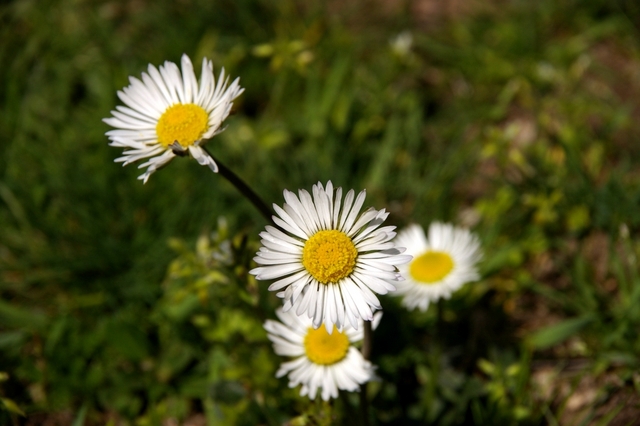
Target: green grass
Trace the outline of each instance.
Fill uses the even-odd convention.
[[[261,326],[279,302],[247,274],[265,220],[226,181],[190,160],[177,159],[143,185],[135,178],[141,171],[112,162],[121,152],[108,146],[102,121],[118,103],[116,92],[152,64],[189,54],[196,64],[205,56],[240,80],[244,89],[225,130],[207,146],[270,203],[282,204],[282,189],[309,188],[318,181],[369,192],[366,204],[391,211],[390,222],[398,226],[442,220],[473,227],[483,242],[482,280],[466,287],[427,313],[406,312],[394,297],[383,297],[384,318],[375,336],[372,359],[382,380],[369,384],[373,424],[630,424],[640,411],[638,367],[640,280],[638,269],[640,218],[639,129],[640,10],[630,1],[493,2],[462,12],[426,16],[413,1],[391,10],[361,2],[346,5],[284,1],[95,2],[79,0],[17,1],[0,5],[0,333],[0,411],[0,424],[157,425],[170,417],[182,422],[202,413],[208,424],[280,424],[297,417],[298,424],[348,423],[358,410],[358,395],[344,395],[332,405],[308,402],[274,375],[279,363]],[[389,41],[406,30],[414,37],[410,51],[394,50]]]

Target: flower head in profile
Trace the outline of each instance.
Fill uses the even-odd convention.
[[[312,195],[305,190],[300,190],[297,197],[293,192],[284,190],[285,203],[282,208],[274,204],[277,215],[272,217],[277,227],[269,226],[260,234],[262,246],[254,259],[259,266],[249,272],[261,280],[278,279],[268,289],[272,291],[278,291],[277,296],[284,299],[283,311],[293,310],[296,315],[305,315],[312,319],[313,328],[317,328],[324,323],[327,331],[332,334],[335,325],[340,331],[347,321],[356,329],[361,320],[372,321],[373,311],[381,308],[375,293],[385,294],[396,289],[389,281],[401,279],[396,266],[409,261],[411,256],[400,255],[404,250],[395,246],[392,240],[396,234],[393,226],[380,227],[389,214],[382,210],[369,209],[360,213],[366,195],[364,191],[356,196],[353,190],[348,191],[343,203],[342,188],[334,189],[332,183],[328,181],[326,188],[320,183],[313,186]]]
[[[130,76],[130,85],[118,92],[118,96],[125,106],[117,106],[110,117],[102,120],[116,129],[107,132],[111,146],[124,148],[123,156],[114,160],[125,165],[143,159],[148,159],[138,167],[148,169],[139,177],[145,184],[150,175],[178,155],[182,156],[188,154],[197,160],[199,164],[209,166],[214,173],[219,169],[214,161],[200,145],[225,129],[220,126],[229,114],[235,98],[243,92],[238,78],[230,85],[223,68],[217,81],[214,77],[212,62],[203,58],[200,80],[197,81],[189,56],[183,55],[181,62],[182,72],[175,63],[167,62],[158,68],[148,65],[148,73],[142,73],[142,80]]]
[[[285,312],[280,308],[275,312],[281,321],[267,320],[264,326],[273,345],[276,354],[294,358],[282,364],[277,372],[276,377],[288,375],[290,388],[302,385],[300,394],[314,400],[319,390],[324,401],[338,397],[338,390],[357,391],[360,385],[366,383],[374,377],[374,368],[352,344],[363,339],[363,326],[358,330],[346,325],[341,332],[334,328],[330,335],[324,327],[313,328],[310,318],[296,315],[291,311]],[[379,312],[374,315],[372,326],[376,327],[382,314]]]
[[[422,312],[426,310],[430,302],[443,298],[447,298],[466,283],[480,279],[475,264],[481,259],[480,243],[476,236],[467,230],[438,222],[434,222],[430,225],[427,238],[422,228],[418,225],[411,225],[399,233],[396,239],[396,244],[406,248],[408,254],[413,255],[413,260],[409,263],[400,267],[405,280],[398,283],[396,295],[403,296],[402,304],[409,309],[419,308]]]

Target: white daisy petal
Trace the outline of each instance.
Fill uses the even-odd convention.
[[[354,237],[355,234],[360,232],[361,229],[367,224],[371,225],[372,221],[377,217],[378,212],[374,209],[369,209],[362,214],[358,219],[356,223],[352,225],[351,230],[351,235],[348,236]],[[374,229],[384,220],[378,220],[376,224],[374,224]],[[359,241],[359,238],[354,238],[355,242]]]
[[[114,118],[104,120],[107,124],[112,125],[111,123],[114,122],[125,124],[131,126],[130,129],[139,129],[146,124],[153,126],[156,122],[154,120],[141,114],[131,110],[131,115],[121,111],[119,111],[117,107],[116,110],[111,112],[116,119],[112,119]],[[117,126],[122,128],[124,126]]]
[[[332,332],[334,323],[340,329],[341,325],[338,321],[338,303],[342,306],[342,302],[337,302],[336,297],[335,290],[336,286],[330,285],[332,286],[326,286],[327,292],[327,301],[325,304],[325,312],[324,316],[325,320],[325,326],[327,326],[327,330],[330,334]],[[328,324],[332,324],[329,327]],[[341,310],[344,311],[343,307]],[[329,321],[326,320],[328,317]]]
[[[362,265],[366,265],[370,267],[375,270],[376,269],[384,271],[390,271],[394,272],[396,271],[396,267],[392,264],[382,261],[370,259],[361,259],[363,258],[359,259],[359,263]]]
[[[235,98],[243,92],[236,79],[230,87],[227,79],[220,79],[216,85],[213,75],[213,68],[210,61],[204,60],[199,85],[191,61],[187,55],[181,57],[181,69],[174,63],[168,61],[159,67],[149,65],[147,71],[142,73],[141,80],[134,77],[129,78],[130,85],[117,92],[118,97],[127,106],[117,106],[110,117],[102,120],[116,129],[106,133],[110,141],[110,146],[135,148],[135,151],[124,151],[124,155],[115,161],[127,164],[143,159],[150,158],[142,167],[148,169],[138,178],[146,182],[150,175],[174,158],[176,154],[188,153],[200,164],[208,167],[214,172],[218,172],[218,166],[210,155],[202,148],[204,142],[224,130],[222,123],[228,116]],[[220,75],[224,77],[224,70]]]
[[[218,173],[218,166],[210,155],[199,146],[193,145],[188,147],[189,152],[191,156],[197,160],[200,165],[205,165],[209,167],[214,173]]]
[[[339,217],[342,198],[342,189],[343,188],[339,187],[336,189],[335,200],[333,203],[332,221],[331,224],[332,229],[339,229]],[[332,183],[329,180],[328,186]]]
[[[327,229],[332,227],[332,212],[331,208],[333,189],[330,181],[325,191],[322,187],[321,183],[314,185],[313,190],[314,203],[318,211],[318,217],[322,229]]]
[[[280,290],[285,287],[288,286],[294,282],[302,280],[308,277],[306,271],[300,271],[293,275],[288,276],[271,284],[268,289],[270,291],[276,291]]]
[[[381,309],[379,301],[369,286],[373,286],[377,285],[382,286],[384,285],[379,282],[383,280],[376,280],[379,281],[374,285],[374,278],[370,277],[365,281],[361,280],[361,276],[354,275],[352,278],[354,283],[362,292],[363,297],[367,304],[367,308],[372,307],[376,309]],[[372,319],[373,312],[365,311],[369,314],[367,316],[363,316],[362,318],[369,321]],[[380,294],[387,294],[381,292]]]
[[[203,58],[201,70],[200,75],[199,85],[197,85],[197,92],[195,96],[194,102],[198,104],[203,104],[203,102],[206,98],[207,94],[211,92],[213,85],[214,80],[212,63],[205,58]]]
[[[318,328],[323,322],[324,310],[326,290],[326,285],[320,285],[317,292],[315,302],[315,309],[312,323],[314,328]],[[328,322],[331,320],[327,319],[327,321]],[[299,316],[301,313],[298,313]]]
[[[160,66],[160,72],[169,89],[174,95],[174,99],[179,103],[185,103],[187,102],[184,95],[184,90],[181,77],[179,68],[178,68],[177,64],[167,61],[166,60],[164,66]]]
[[[284,191],[285,203],[283,206],[284,210],[293,218],[297,219],[298,226],[305,231],[306,235],[310,235],[315,233],[316,229],[314,229],[315,223],[310,214],[303,204],[293,192],[288,191]],[[306,192],[307,191],[300,191],[299,195],[303,200]]]
[[[312,230],[315,233],[323,224],[319,218],[317,209],[311,196],[307,191],[302,190],[299,194],[301,204],[309,219],[313,227]],[[327,218],[324,216],[322,222],[326,221]]]
[[[294,283],[288,287],[285,291],[288,296],[295,305],[300,295],[304,291],[317,291],[317,282],[311,278],[307,277],[306,276],[303,280],[299,280]],[[287,291],[292,290],[289,292]]]
[[[261,264],[271,265],[282,264],[294,264],[291,260],[290,254],[276,252],[266,251],[266,249],[262,249],[258,254],[257,252],[256,263]]]
[[[308,215],[303,206],[299,202],[296,197],[292,203],[286,203],[283,205],[283,209],[287,214],[291,218],[296,221],[297,224],[304,234],[305,240],[310,234],[311,236],[315,232],[312,227],[314,223]]]
[[[279,251],[277,252],[287,253],[291,255],[297,255],[302,256],[302,250],[300,246],[294,245],[281,240],[277,240],[273,241],[271,239],[263,238],[261,242],[263,246],[273,251]]]
[[[367,321],[371,319],[372,315],[372,311],[369,304],[367,302],[366,290],[364,290],[368,288],[366,286],[362,287],[358,286],[352,279],[346,279],[342,287],[351,294],[351,299],[354,303],[357,311],[355,314],[360,318]],[[374,307],[378,308],[380,303],[375,303]]]
[[[358,214],[363,204],[366,197],[366,191],[361,191],[358,195],[343,225],[342,226],[341,230],[346,233],[352,232],[354,228],[352,227],[354,222],[358,216]],[[364,213],[367,214],[372,212],[370,211]]]
[[[265,279],[271,279],[279,277],[284,276],[297,272],[303,268],[302,265],[293,263],[294,264],[288,264],[271,266],[267,266],[259,268],[254,269],[249,272],[256,273],[256,278],[260,280]]]
[[[264,238],[269,238],[270,241],[278,243],[288,243],[302,247],[304,246],[304,243],[297,239],[290,236],[276,228],[269,225],[265,227],[267,236],[264,232],[259,235]]]
[[[185,96],[185,102],[190,103],[194,102],[198,90],[197,86],[197,82],[194,71],[191,61],[187,55],[183,54],[181,61],[183,84]]]
[[[162,94],[165,102],[164,108],[162,110],[166,109],[167,107],[171,105],[179,102],[173,91],[169,89],[164,79],[159,70],[150,64],[149,63],[148,70],[148,74]]]
[[[344,204],[339,216],[339,220],[338,224],[337,229],[342,229],[345,222],[353,204],[353,201],[355,197],[355,193],[353,189],[352,189],[347,192],[344,200]]]
[[[358,267],[357,270],[359,272],[358,276],[370,277],[382,279],[392,280],[396,280],[398,273],[396,272],[392,272],[374,268]],[[366,277],[367,281],[367,285],[370,279]]]
[[[307,239],[308,233],[299,225],[305,226],[301,220],[295,220],[285,210],[274,204],[273,206],[276,214],[281,217],[273,216],[274,222],[284,230],[295,236],[303,239]]]
[[[297,305],[296,311],[296,315],[306,312],[308,317],[312,319],[315,314],[315,310],[316,308],[315,303],[318,298],[316,294],[316,290],[311,286],[306,286],[307,289],[304,293],[302,297],[299,301]]]
[[[341,285],[342,298],[345,305],[345,313],[351,327],[357,330],[360,318],[358,315],[357,307],[349,290],[348,283]],[[362,330],[361,326],[359,330]]]

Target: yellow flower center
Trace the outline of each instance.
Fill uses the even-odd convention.
[[[450,255],[446,253],[437,251],[429,251],[415,258],[410,265],[410,276],[416,281],[427,284],[431,284],[439,281],[446,277],[452,270],[454,266],[454,263]]]
[[[302,264],[311,275],[321,283],[326,284],[331,283],[335,283],[351,274],[355,266],[358,252],[350,238],[342,232],[337,230],[323,230],[318,232],[308,239],[304,246],[302,256]]]
[[[156,127],[156,131],[158,138],[158,143],[164,147],[168,147],[171,144],[177,141],[181,146],[185,148],[193,144],[200,139],[203,134],[208,128],[208,113],[201,107],[194,104],[176,104],[166,109],[158,121]]]
[[[304,345],[307,358],[316,364],[323,365],[332,365],[342,360],[346,356],[350,343],[348,338],[345,333],[339,332],[335,325],[332,334],[328,333],[323,325],[317,329],[309,328],[304,341]]]

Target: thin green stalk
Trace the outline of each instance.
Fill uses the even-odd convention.
[[[373,334],[372,329],[372,325],[371,321],[364,321],[364,333],[363,344],[361,350],[362,355],[365,360],[368,360],[370,357],[372,346],[372,340]],[[366,389],[367,389],[367,383],[365,383],[360,386],[360,404],[362,424],[364,426],[369,426],[369,407]]]
[[[272,217],[273,212],[255,192],[239,177],[216,158],[203,146],[200,147],[214,160],[218,167],[218,174],[228,180],[241,194],[247,198],[260,213],[269,223],[273,223]]]

